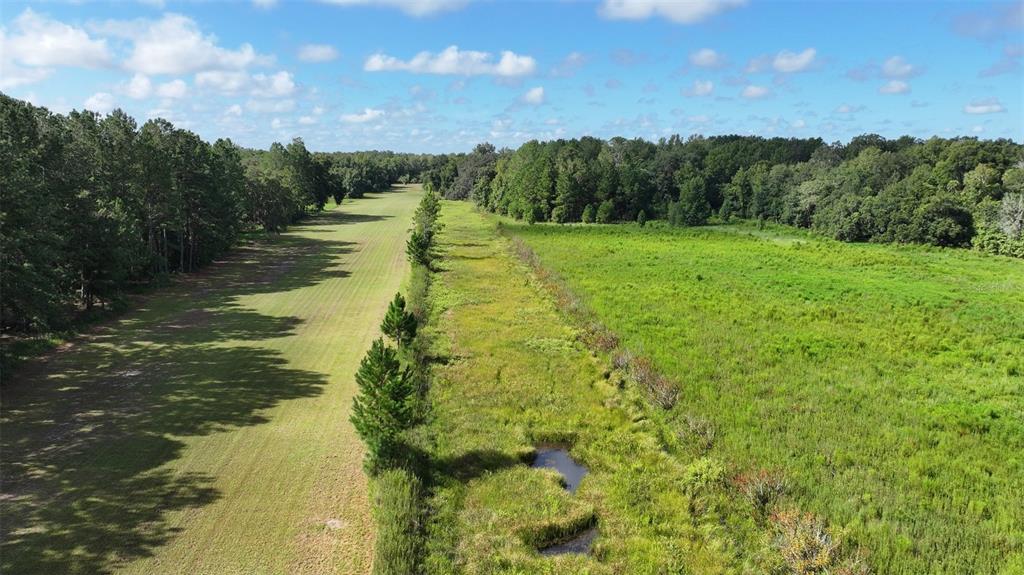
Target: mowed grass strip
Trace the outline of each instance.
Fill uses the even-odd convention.
[[[681,436],[700,444],[687,422],[710,422],[716,439],[708,454],[727,463],[733,474],[762,469],[782,472],[790,489],[784,504],[815,512],[845,530],[848,541],[864,546],[877,573],[894,574],[1022,573],[1024,564],[1024,262],[958,250],[836,243],[780,229],[762,231],[748,225],[684,230],[647,226],[534,226],[505,222],[507,232],[525,240],[548,269],[553,270],[632,351],[646,355],[681,388],[680,400],[667,416]]]
[[[186,573],[193,574],[368,573],[375,544],[360,442],[348,421],[354,373],[391,299],[409,272],[404,250],[411,214],[421,194],[411,186],[356,200],[315,216],[279,236],[262,239],[177,286],[150,295],[138,309],[80,339],[76,344],[32,364],[14,376],[3,397],[3,525],[2,572],[6,573]]]
[[[494,223],[463,202],[444,202],[439,246],[442,256],[429,290],[430,316],[421,336],[429,342],[429,355],[435,360],[430,394],[431,420],[421,440],[432,460],[431,489],[424,568],[427,573],[720,573],[737,564],[716,509],[724,491],[714,465],[698,469],[685,466],[664,451],[655,423],[646,418],[639,397],[629,389],[619,390],[616,376],[578,342],[578,333],[565,322],[540,284],[510,252],[509,241],[498,235]],[[536,444],[555,441],[571,444],[571,454],[590,469],[575,495],[566,492],[554,471],[529,468],[525,462]],[[596,524],[599,532],[593,555],[540,556],[537,549]]]

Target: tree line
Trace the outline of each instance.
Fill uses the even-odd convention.
[[[810,139],[726,136],[661,139],[657,142],[617,137],[606,141],[591,137],[543,142],[529,141],[515,150],[497,150],[491,144],[479,144],[470,154],[454,155],[423,175],[425,185],[451,199],[470,199],[486,209],[532,222],[608,222],[663,219],[677,225],[702,225],[710,221],[727,222],[734,218],[779,223],[812,229],[842,241],[919,243],[943,246],[972,246],[993,253],[1024,257],[1024,147],[1009,140],[885,138],[871,134],[856,137],[846,144]]]
[[[300,139],[262,151],[244,149],[223,138],[209,144],[191,131],[181,129],[162,119],[149,120],[142,125],[118,109],[104,117],[90,111],[74,111],[64,116],[0,94],[0,192],[0,327],[4,331],[30,332],[64,328],[83,312],[117,301],[124,292],[172,273],[192,271],[218,257],[235,244],[241,233],[258,230],[279,232],[311,212],[323,209],[327,202],[386,188],[397,181],[413,181],[431,166],[431,157],[377,152],[353,154],[311,153]]]

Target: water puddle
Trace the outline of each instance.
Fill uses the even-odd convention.
[[[568,541],[540,549],[539,552],[542,556],[552,556],[566,554],[585,554],[589,552],[598,533],[597,527],[591,527]]]
[[[566,447],[549,445],[537,447],[537,456],[530,467],[537,468],[548,468],[556,470],[563,476],[566,488],[571,493],[575,493],[582,479],[587,473],[587,469],[571,458]]]

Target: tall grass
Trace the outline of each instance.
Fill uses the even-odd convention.
[[[623,350],[642,350],[657,371],[676,383],[680,395],[665,413],[665,422],[675,427],[683,458],[700,453],[728,463],[734,493],[756,515],[769,515],[759,507],[783,490],[772,474],[782,473],[786,501],[815,517],[779,530],[791,533],[813,532],[824,518],[852,544],[868,549],[866,562],[882,573],[1014,573],[1024,559],[1024,396],[1024,265],[1018,261],[954,250],[845,244],[741,226],[678,231],[657,226],[531,226],[512,224],[504,227],[531,252],[532,263],[562,283],[556,292],[576,294],[583,327],[595,325]],[[636,356],[624,355],[614,360],[628,366]]]
[[[421,544],[422,499],[423,491],[421,481],[411,472],[404,469],[391,469],[378,474],[372,483],[372,507],[377,530],[376,546],[372,572],[376,575],[410,575],[416,572]]]

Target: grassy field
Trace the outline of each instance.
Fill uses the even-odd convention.
[[[541,286],[509,250],[509,241],[499,236],[493,222],[474,212],[468,203],[446,202],[442,211],[441,260],[430,289],[430,318],[424,333],[434,365],[431,391],[431,420],[420,439],[432,459],[430,510],[424,564],[427,573],[720,573],[737,568],[738,552],[729,545],[719,507],[725,504],[720,473],[711,461],[686,464],[663,451],[657,424],[646,417],[639,395],[619,388],[617,375],[578,341],[578,333],[561,316]],[[573,496],[563,489],[553,472],[529,468],[525,463],[537,443],[554,442],[570,444],[572,455],[591,470]],[[595,523],[600,531],[593,556],[540,557],[537,548]]]
[[[420,196],[416,187],[367,196],[314,217],[287,233],[238,249],[229,259],[146,298],[135,310],[81,338],[72,345],[22,367],[3,391],[2,572],[11,574],[102,573],[274,574],[283,573],[368,573],[375,543],[365,477],[361,468],[363,448],[347,419],[355,368],[378,329],[383,312],[409,271],[404,249],[411,214]]]
[[[729,477],[763,468],[783,475],[788,486],[782,505],[813,512],[842,528],[846,540],[864,547],[875,572],[890,574],[1024,573],[1024,262],[957,250],[846,244],[742,226],[682,230],[663,227],[526,225],[505,221],[505,232],[522,238],[607,327],[620,336],[626,348],[651,358],[655,366],[677,383],[682,394],[665,418],[683,440],[696,444],[691,422],[709,422],[715,439],[709,451],[693,448],[679,459],[703,455],[725,463]],[[736,540],[750,541],[741,528]]]

